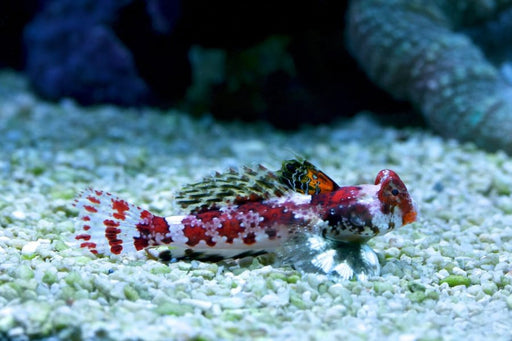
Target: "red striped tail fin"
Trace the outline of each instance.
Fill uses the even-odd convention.
[[[116,255],[134,253],[148,245],[146,240],[141,243],[139,230],[136,228],[151,213],[125,201],[109,193],[99,190],[89,188],[80,193],[74,202],[74,206],[78,209],[79,213],[76,222],[76,229],[77,233],[75,239],[80,243],[80,247],[89,249],[90,253],[102,255]]]

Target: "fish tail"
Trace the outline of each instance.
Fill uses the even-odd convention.
[[[104,191],[87,188],[74,200],[74,206],[78,209],[79,213],[76,222],[76,229],[77,233],[74,238],[80,243],[79,247],[88,249],[91,253],[101,255],[116,255],[134,253],[148,246],[150,241],[146,238],[141,238],[140,226],[147,225],[147,221],[158,218],[148,211],[136,206],[109,193]]]

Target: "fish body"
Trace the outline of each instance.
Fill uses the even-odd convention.
[[[240,174],[231,170],[225,174],[219,174],[198,184],[190,185],[177,195],[177,200],[185,210],[185,214],[166,217],[158,216],[102,190],[87,189],[78,196],[74,204],[79,209],[78,224],[79,232],[74,238],[80,242],[80,247],[88,249],[94,254],[109,255],[123,255],[162,245],[169,245],[172,259],[190,258],[215,260],[273,251],[300,235],[313,234],[335,242],[363,243],[373,237],[412,222],[416,219],[416,211],[406,187],[395,172],[388,170],[379,171],[374,184],[341,187],[307,161],[301,162],[293,160],[284,163],[281,171],[271,172],[261,166],[257,171],[247,168]]]

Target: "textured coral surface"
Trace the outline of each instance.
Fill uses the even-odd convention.
[[[398,98],[411,101],[424,115],[433,128],[445,136],[474,141],[478,145],[492,150],[503,149],[512,153],[512,86],[488,59],[483,50],[472,41],[467,30],[489,20],[495,23],[491,28],[487,27],[488,32],[510,32],[510,15],[500,15],[500,13],[509,13],[512,1],[444,0],[353,0],[348,13],[348,37],[350,49],[371,78],[379,85]],[[501,49],[511,48],[505,41]],[[477,32],[472,32],[472,36],[478,36]]]

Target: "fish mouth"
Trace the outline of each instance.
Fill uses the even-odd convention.
[[[413,210],[404,215],[402,221],[403,221],[403,225],[409,224],[415,222],[417,218],[417,212]]]
[[[411,200],[410,208],[403,216],[402,221],[403,225],[409,224],[414,222],[417,220],[418,216],[418,210],[415,202]]]

